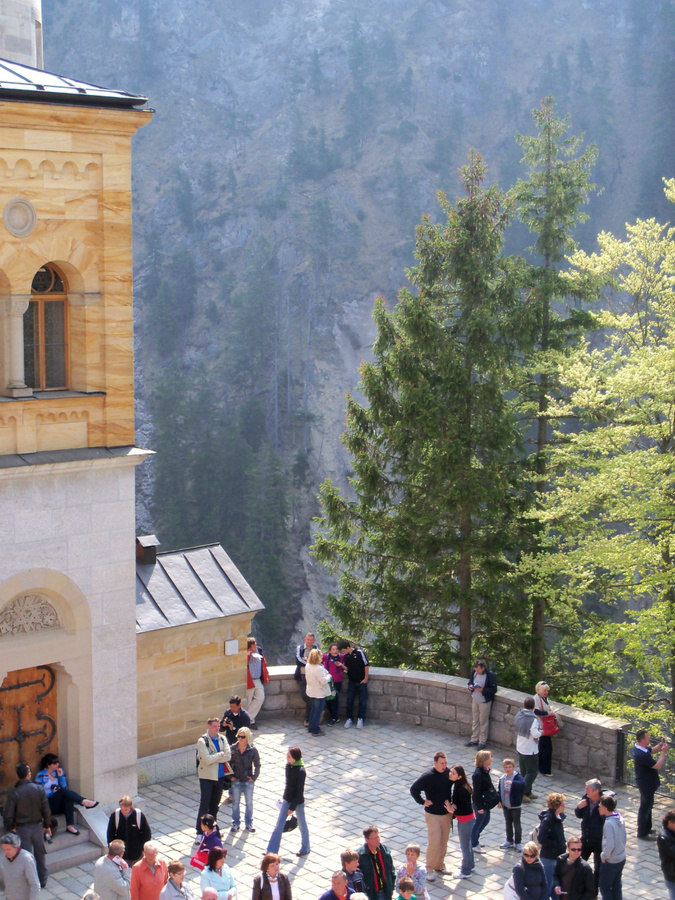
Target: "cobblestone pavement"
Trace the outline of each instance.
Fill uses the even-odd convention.
[[[259,731],[253,735],[261,756],[261,774],[254,791],[254,832],[229,833],[230,806],[222,805],[220,823],[241,900],[247,900],[277,815],[276,800],[283,794],[285,757],[288,746],[300,745],[307,769],[306,807],[312,849],[310,855],[299,861],[295,854],[300,845],[298,830],[282,836],[282,870],[291,878],[295,900],[315,900],[331,886],[330,873],[340,867],[339,853],[347,847],[356,848],[363,842],[361,828],[376,823],[398,866],[404,862],[405,844],[415,841],[426,849],[426,832],[422,809],[409,797],[409,784],[431,764],[434,751],[444,749],[450,762],[462,763],[469,772],[473,770],[473,754],[460,737],[416,728],[371,723],[362,729],[326,728],[326,737],[312,738],[300,724],[261,718]],[[196,775],[150,786],[142,790],[148,819],[165,860],[180,858],[189,867],[198,799],[198,783]],[[456,881],[449,875],[429,885],[431,900],[443,900],[448,897],[501,899],[503,886],[518,855],[497,848],[504,839],[503,816],[497,808],[481,839],[488,853],[476,857],[477,870],[469,880]],[[623,877],[624,898],[666,897],[655,843],[638,842],[635,837],[638,794],[632,787],[619,787],[619,807],[629,832],[628,858]],[[565,824],[566,837],[579,832],[573,810],[592,772],[579,772],[578,777],[556,771],[552,778],[539,777],[534,788],[539,800],[523,807],[523,834],[529,836],[548,792],[561,791],[568,797],[568,814]],[[39,900],[77,900],[92,886],[93,863],[53,874]],[[460,856],[457,838],[452,835],[446,865],[453,873],[459,869]],[[654,824],[659,826],[663,811],[675,804],[672,799],[657,796]],[[513,753],[494,747],[493,776],[501,775],[501,758]],[[188,876],[198,900],[200,896],[198,872],[188,867]]]

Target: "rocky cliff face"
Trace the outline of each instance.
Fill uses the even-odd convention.
[[[492,176],[506,188],[522,173],[514,131],[531,131],[530,111],[547,92],[601,150],[595,179],[605,191],[590,206],[591,219],[578,236],[588,245],[599,228],[616,229],[659,192],[657,163],[646,182],[646,159],[658,156],[658,112],[668,5],[620,0],[482,0],[47,0],[43,0],[46,68],[87,81],[145,93],[156,112],[152,123],[139,133],[134,154],[138,441],[159,455],[139,476],[139,530],[157,530],[165,547],[221,540],[271,610],[263,627],[272,657],[282,658],[296,633],[321,619],[330,579],[308,556],[315,492],[326,475],[345,484],[350,463],[340,444],[345,391],[353,389],[375,334],[369,312],[378,293],[392,301],[413,259],[413,228],[423,211],[436,215],[435,190],[457,191],[457,170],[473,145],[485,156]],[[513,227],[509,250],[530,243],[520,227]],[[646,155],[645,135],[655,140]]]

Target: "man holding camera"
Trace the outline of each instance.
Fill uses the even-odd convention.
[[[637,838],[645,840],[654,839],[654,830],[652,826],[652,813],[655,793],[660,784],[659,770],[664,766],[668,745],[664,737],[654,748],[650,747],[651,738],[649,732],[645,729],[641,729],[636,734],[636,742],[632,752],[635,769],[636,783],[640,793],[640,803],[637,819]],[[654,758],[653,751],[659,753],[658,758]]]

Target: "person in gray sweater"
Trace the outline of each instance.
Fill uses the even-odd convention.
[[[10,832],[0,838],[3,853],[0,856],[0,869],[3,873],[6,900],[37,900],[40,890],[40,884],[34,857],[27,851],[21,849],[21,841],[18,835]]]
[[[605,821],[603,830],[599,885],[602,900],[622,900],[622,873],[626,859],[626,830],[624,820],[616,810],[616,799],[612,796],[602,796],[599,802],[599,810]]]

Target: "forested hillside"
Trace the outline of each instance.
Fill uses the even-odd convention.
[[[357,384],[359,360],[370,356],[375,330],[370,313],[379,294],[392,304],[413,260],[414,229],[424,211],[439,218],[436,190],[460,191],[458,170],[475,146],[489,165],[489,177],[506,189],[524,174],[516,131],[534,133],[531,111],[548,92],[600,153],[591,177],[598,189],[587,209],[590,217],[574,236],[589,251],[600,229],[618,231],[636,214],[669,218],[660,176],[674,176],[675,10],[667,0],[481,0],[72,0],[43,0],[46,68],[83,80],[144,93],[157,113],[139,134],[134,148],[136,354],[138,443],[158,453],[139,473],[139,531],[156,531],[164,549],[220,540],[268,607],[259,624],[269,657],[283,659],[297,630],[317,624],[332,580],[308,554],[318,486],[327,475],[344,487],[351,461],[338,440],[344,426],[345,392]],[[522,251],[533,240],[521,224],[506,230],[506,252]]]

